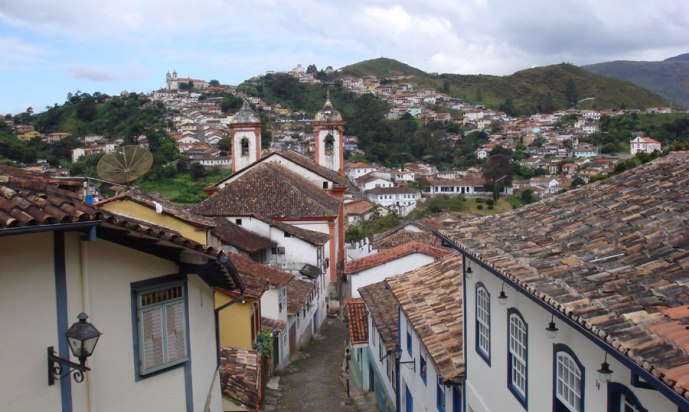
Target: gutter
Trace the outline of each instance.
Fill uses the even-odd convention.
[[[5,236],[27,234],[44,232],[55,231],[63,231],[76,230],[91,229],[102,224],[102,220],[96,220],[94,221],[81,222],[58,224],[37,225],[31,226],[24,226],[0,229],[0,236]]]
[[[463,254],[465,258],[469,257],[475,262],[513,288],[521,293],[553,315],[568,325],[581,333],[591,341],[646,381],[647,383],[667,397],[670,401],[676,404],[681,410],[689,410],[689,400],[685,399],[682,395],[676,392],[659,378],[633,361],[627,356],[616,350],[606,341],[595,335],[589,330],[566,314],[558,310],[531,292],[518,282],[495,269],[481,259],[464,248],[457,245],[450,239],[445,236],[436,229],[432,232],[441,239],[446,244]]]

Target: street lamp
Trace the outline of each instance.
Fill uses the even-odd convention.
[[[79,321],[72,324],[66,333],[66,336],[72,355],[79,359],[79,363],[58,357],[53,346],[48,347],[48,365],[49,385],[53,385],[55,381],[66,377],[73,373],[75,382],[83,382],[85,372],[91,369],[85,366],[86,359],[92,355],[98,340],[101,334],[91,323],[87,322],[88,316],[83,312],[78,315]],[[68,368],[64,372],[63,368]]]

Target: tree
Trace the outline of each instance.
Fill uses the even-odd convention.
[[[209,86],[219,86],[220,84],[221,83],[217,80],[214,79],[209,81]]]
[[[522,191],[519,196],[520,200],[526,204],[532,203],[535,199],[534,197],[533,190],[529,189],[525,189],[527,190]]]
[[[495,193],[495,197],[497,198],[497,194],[503,187],[510,186],[512,182],[512,167],[509,158],[502,154],[498,154],[489,156],[484,167],[483,176],[485,180],[484,188]]]
[[[310,74],[314,74],[318,72],[318,70],[315,64],[311,64],[307,66],[306,73]]]
[[[197,181],[206,176],[206,171],[204,167],[199,163],[192,163],[189,167],[190,174],[193,180]]]

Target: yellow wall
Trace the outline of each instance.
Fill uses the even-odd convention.
[[[206,234],[205,230],[199,229],[188,223],[166,213],[159,214],[153,209],[130,200],[125,200],[105,204],[101,207],[108,211],[112,211],[141,220],[149,222],[172,229],[178,232],[183,236],[202,244],[206,244]]]
[[[237,347],[245,349],[252,349],[251,328],[251,323],[252,315],[256,307],[253,301],[249,300],[245,300],[246,303],[238,302],[220,311],[219,317],[220,347]],[[217,309],[234,298],[224,293],[215,291],[215,304]]]

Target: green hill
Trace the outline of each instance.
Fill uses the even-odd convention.
[[[428,75],[423,71],[393,59],[386,58],[382,58],[373,59],[346,66],[338,70],[338,76],[350,75],[357,77],[361,77],[365,75],[373,75],[380,78],[400,76],[416,76],[427,77]]]
[[[657,62],[631,61],[618,61],[606,62],[584,66],[583,68],[597,74],[631,82],[661,95],[682,106],[689,107],[689,53]]]
[[[575,97],[581,108],[592,108],[597,109],[612,108],[617,109],[625,107],[634,108],[644,108],[654,106],[669,106],[669,100],[628,82],[601,76],[573,65],[562,64],[540,67],[520,71],[508,76],[468,75],[444,74],[439,77],[449,82],[450,93],[458,95],[473,103],[482,103],[493,108],[505,105],[510,98],[514,113],[527,114],[538,112],[548,112],[571,107],[568,101]],[[574,90],[568,94],[568,83],[573,84]]]
[[[418,85],[444,91],[452,96],[461,98],[469,102],[503,110],[516,115],[527,115],[539,112],[549,112],[574,106],[573,102],[578,101],[578,107],[599,109],[610,108],[644,108],[654,106],[667,106],[671,103],[666,99],[632,83],[609,77],[604,77],[570,64],[561,64],[534,68],[520,71],[508,76],[445,74],[440,75],[430,74],[390,58],[378,58],[346,66],[337,72],[340,77],[345,75],[360,76],[369,74],[381,77],[404,76],[408,77],[407,81]],[[689,64],[689,62],[672,62],[670,63]],[[566,90],[570,82],[570,93]]]

